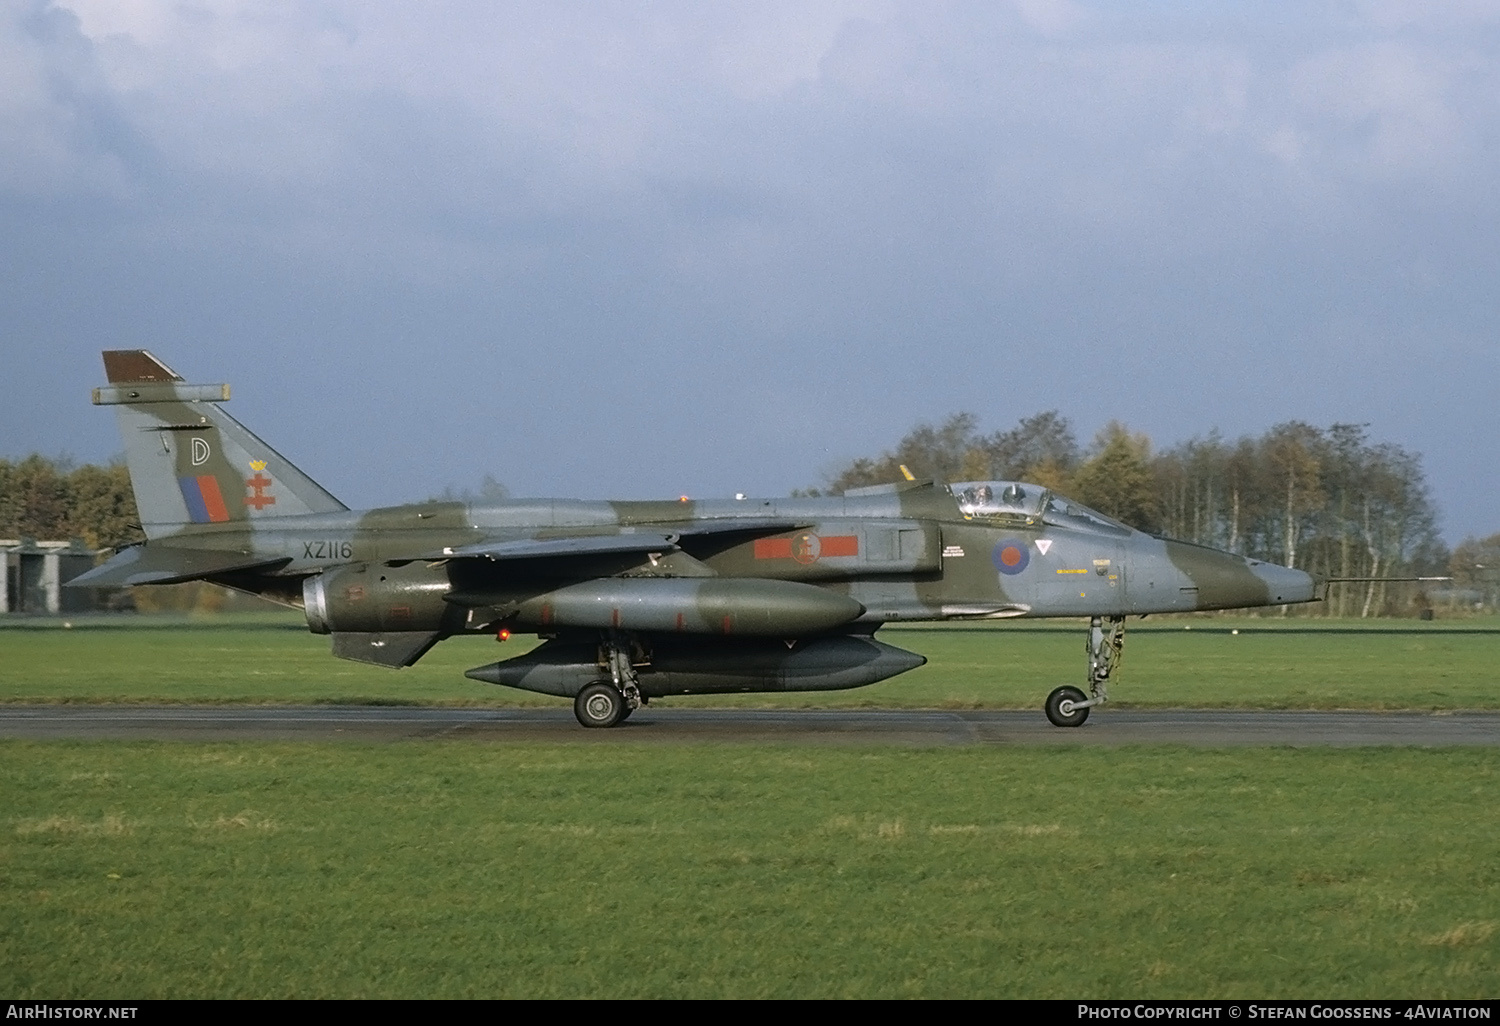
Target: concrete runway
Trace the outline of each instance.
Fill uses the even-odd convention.
[[[1385,746],[1500,746],[1500,713],[1404,713],[1290,711],[1100,710],[1080,729],[1054,729],[1038,711],[641,709],[623,726],[608,730],[587,730],[577,725],[570,709],[471,709],[416,707],[308,706],[289,707],[70,705],[0,707],[0,738],[71,739],[390,741],[413,739],[464,738],[496,742],[617,743],[890,744],[915,746],[1172,744],[1203,747],[1246,746],[1340,747]]]

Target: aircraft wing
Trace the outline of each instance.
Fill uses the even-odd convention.
[[[596,536],[598,535],[553,538],[488,541],[462,546],[448,547],[417,558],[430,560],[480,558],[499,561],[640,552],[668,552],[677,550],[677,533],[654,532]]]
[[[761,534],[775,533],[804,526],[804,522],[769,518],[723,518],[693,522],[655,531],[529,539],[499,539],[446,548],[416,558],[428,560],[482,558],[494,561],[551,558],[645,552],[666,553],[676,551],[682,538],[739,532]]]
[[[278,569],[291,561],[286,557],[253,556],[238,552],[180,548],[146,544],[125,548],[105,563],[67,582],[66,587],[113,587],[150,584],[166,584],[179,583],[237,571]]]
[[[808,528],[814,525],[809,521],[772,518],[743,518],[726,517],[713,519],[698,520],[675,529],[681,537],[688,537],[741,532],[762,535],[779,533],[785,531]]]

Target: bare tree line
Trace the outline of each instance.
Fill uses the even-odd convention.
[[[1394,612],[1413,603],[1414,591],[1390,584],[1385,578],[1446,573],[1453,558],[1437,534],[1438,512],[1426,486],[1420,455],[1393,443],[1372,441],[1363,425],[1335,424],[1326,429],[1295,421],[1274,426],[1261,435],[1227,439],[1215,432],[1156,451],[1148,437],[1112,422],[1086,447],[1079,444],[1068,420],[1053,410],[1023,419],[1014,429],[983,434],[973,413],[958,413],[937,425],[919,424],[888,453],[858,459],[827,475],[826,492],[836,494],[851,487],[900,480],[902,464],[918,476],[943,480],[1018,479],[1044,485],[1148,532],[1216,547],[1331,577],[1375,578],[1367,582],[1333,585],[1323,611],[1332,616],[1367,616]],[[1459,582],[1474,577],[1500,536],[1484,541],[1470,539],[1459,547],[1468,561]]]

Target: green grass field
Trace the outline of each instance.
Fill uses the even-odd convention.
[[[1500,988],[1500,843],[1493,808],[1500,757],[1488,751],[863,749],[521,744],[108,744],[0,743],[6,806],[0,838],[0,992],[12,997],[907,997],[1492,997]]]
[[[501,646],[488,637],[451,639],[439,645],[416,666],[397,672],[331,658],[327,639],[312,635],[292,616],[270,615],[186,621],[152,617],[87,619],[66,630],[57,622],[29,622],[0,628],[0,702],[356,702],[479,705],[565,705],[559,700],[464,679],[463,670],[524,652],[530,640],[518,637]],[[1134,621],[1128,626],[1125,659],[1111,693],[1118,706],[1397,709],[1500,709],[1500,625],[1494,619],[1444,622],[1194,618]],[[663,704],[821,706],[1036,708],[1052,687],[1084,677],[1083,623],[1057,622],[910,626],[884,629],[880,638],[928,656],[929,665],[883,683],[847,692],[663,700]]]

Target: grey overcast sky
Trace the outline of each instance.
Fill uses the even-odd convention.
[[[1500,426],[1500,3],[1463,0],[1304,2],[932,2],[376,3],[369,0],[0,0],[0,456],[42,452],[103,461],[121,450],[110,413],[87,404],[103,348],[148,347],[191,380],[233,383],[230,411],[354,507],[415,499],[492,474],[518,494],[617,497],[785,493],[844,460],[888,448],[915,423],[970,409],[988,431],[1054,407],[1086,438],[1114,418],[1166,445],[1217,429],[1233,437],[1289,420],[1369,423],[1371,436],[1422,452],[1448,540],[1500,531],[1496,446]]]

